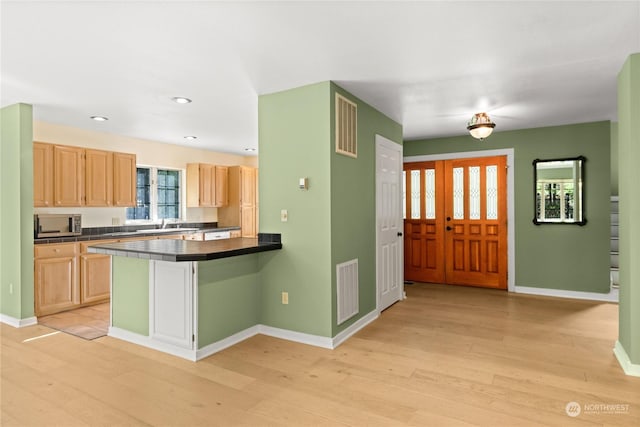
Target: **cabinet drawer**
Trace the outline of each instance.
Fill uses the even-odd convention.
[[[75,256],[78,252],[78,243],[64,243],[62,244],[53,244],[35,245],[34,250],[35,258],[49,258],[71,256],[71,257]]]
[[[204,239],[204,234],[202,233],[193,233],[189,234],[185,234],[183,237],[184,240],[190,240],[199,241],[203,241]]]

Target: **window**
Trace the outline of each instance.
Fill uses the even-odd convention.
[[[181,215],[181,193],[180,189],[181,185],[181,170],[162,169],[151,167],[137,167],[137,174],[136,199],[136,207],[126,208],[126,217],[127,221],[152,221],[164,219],[180,219]]]

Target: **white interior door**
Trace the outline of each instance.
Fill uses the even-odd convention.
[[[402,212],[401,208],[402,146],[376,134],[376,210],[377,274],[377,309],[381,311],[403,298],[403,263]]]

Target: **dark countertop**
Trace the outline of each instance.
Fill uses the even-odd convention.
[[[203,261],[282,249],[282,245],[279,234],[272,234],[260,233],[258,238],[235,238],[219,240],[205,241],[175,240],[148,240],[99,244],[94,245],[88,248],[88,252],[127,257],[176,262],[191,261]]]
[[[208,232],[218,232],[236,230],[240,230],[240,226],[224,227],[192,228],[185,224],[186,229],[176,229],[168,228],[163,230],[172,230],[170,231],[163,231],[160,229],[156,232],[152,229],[144,229],[145,232],[139,232],[134,230],[128,231],[114,231],[104,232],[100,234],[85,234],[78,236],[74,236],[51,238],[34,239],[34,244],[64,243],[81,242],[119,238],[143,237],[152,236],[156,237],[158,236],[178,234],[188,234]]]

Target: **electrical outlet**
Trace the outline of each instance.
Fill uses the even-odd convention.
[[[118,217],[112,217],[112,225],[115,226],[119,226],[120,224],[120,218]]]
[[[281,217],[281,222],[287,222],[288,220],[288,211],[286,209],[282,209],[280,219]]]
[[[10,283],[9,286],[9,293],[12,294],[13,294],[13,283]]]
[[[285,305],[289,303],[288,292],[282,292],[282,304],[286,304]]]

